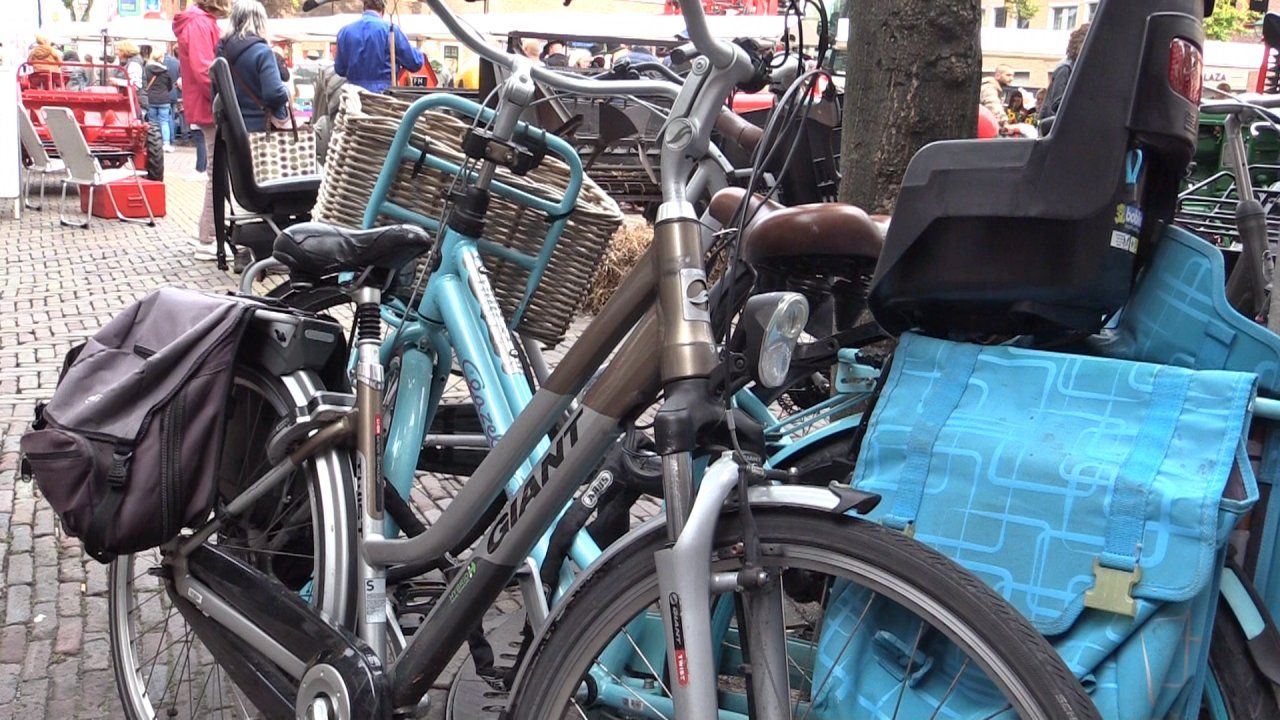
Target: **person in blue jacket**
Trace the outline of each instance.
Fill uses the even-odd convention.
[[[283,124],[288,118],[290,94],[280,75],[275,56],[266,40],[266,10],[259,0],[236,0],[230,15],[230,28],[218,44],[217,53],[229,63],[237,100],[247,131],[252,132],[267,130],[268,115]]]
[[[382,17],[385,7],[385,0],[363,0],[364,11],[360,18],[338,31],[334,68],[336,73],[352,83],[372,92],[384,92],[392,85],[389,38],[393,30],[397,68],[415,72],[421,68],[425,57],[410,42],[400,29],[386,22]]]

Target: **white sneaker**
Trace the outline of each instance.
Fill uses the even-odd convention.
[[[216,259],[216,253],[214,244],[210,243],[203,243],[194,239],[190,241],[195,259],[200,260],[212,260]]]
[[[175,146],[171,145],[165,145],[163,149],[167,153],[171,153],[175,151]]]

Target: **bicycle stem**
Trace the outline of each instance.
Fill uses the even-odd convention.
[[[531,78],[531,64],[526,61],[519,61],[513,67],[510,75],[502,84],[492,125],[492,136],[497,140],[505,142],[511,140],[522,113],[532,101],[535,93],[535,87]],[[485,159],[474,186],[487,192],[498,166],[492,161]]]

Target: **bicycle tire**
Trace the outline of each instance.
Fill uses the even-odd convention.
[[[140,626],[153,621],[159,611],[145,607],[158,599],[162,608],[167,600],[166,584],[153,576],[152,587],[140,588],[139,580],[165,568],[160,549],[119,557],[110,565],[108,581],[108,610],[109,642],[114,675],[125,716],[132,719],[153,718],[166,714],[194,717],[205,701],[230,704],[232,717],[254,717],[251,707],[215,663],[203,680],[189,679],[184,693],[182,677],[171,683],[173,673],[196,672],[208,653],[171,604],[160,625],[160,640],[153,649],[144,635],[159,626],[143,630]],[[283,543],[278,550],[251,549],[245,539],[244,558],[304,594],[330,617],[339,618],[342,606],[350,624],[353,589],[332,587],[323,579],[331,576],[327,564],[344,555],[333,551],[337,543],[354,543],[355,497],[350,483],[319,480],[316,467],[308,461],[300,473],[282,483],[280,498],[270,495],[262,500],[275,502],[279,508],[309,504],[311,531],[302,533],[306,526],[286,521],[281,529],[278,522],[259,523],[262,537],[274,536]],[[229,482],[227,457],[244,457],[247,464],[260,457],[272,427],[290,413],[303,413],[280,378],[243,366],[236,368],[230,402],[237,406],[230,409],[218,491],[224,500],[248,485]],[[300,546],[312,546],[310,581],[302,580],[299,574],[306,562],[296,558]],[[237,407],[258,418],[235,434]],[[279,417],[272,418],[251,407],[254,393]],[[285,504],[287,490],[305,486],[307,497]],[[344,523],[341,517],[328,518],[327,507],[348,507]],[[151,590],[151,597],[134,604],[134,594]],[[271,517],[298,518],[297,511],[273,513]],[[153,652],[149,670],[137,662]],[[233,446],[239,439],[264,445]],[[171,625],[173,629],[167,651],[163,643]],[[187,638],[178,644],[177,635],[185,627]],[[195,704],[180,713],[178,702]],[[166,656],[178,645],[174,658],[160,658],[162,651]],[[155,564],[137,572],[137,563]],[[171,706],[167,701],[170,688],[175,692]],[[346,556],[350,561],[354,547],[349,544]],[[229,543],[219,536],[219,542],[225,549]],[[297,537],[278,537],[287,531]],[[256,472],[241,480],[257,478]],[[336,534],[345,528],[345,538]]]
[[[1273,685],[1259,670],[1252,659],[1244,635],[1228,605],[1220,600],[1217,607],[1209,655],[1209,682],[1216,685],[1216,694],[1212,686],[1207,687],[1200,717],[1206,720],[1270,720],[1280,717],[1280,708]]]
[[[765,565],[795,569],[825,562],[859,575],[883,596],[933,614],[931,623],[957,644],[981,650],[980,668],[1005,680],[1005,695],[1020,698],[1015,708],[1023,717],[1050,720],[1100,717],[1086,693],[1048,642],[1016,611],[980,581],[938,553],[898,533],[869,522],[847,517],[792,508],[755,509],[754,514]],[[530,651],[511,694],[508,716],[517,720],[559,718],[599,650],[618,637],[635,616],[657,600],[658,589],[653,555],[668,542],[663,528],[656,525],[631,540],[625,551],[612,553],[573,587]],[[715,547],[723,565],[741,539],[735,511],[727,511],[718,522]],[[576,706],[572,717],[591,717]]]

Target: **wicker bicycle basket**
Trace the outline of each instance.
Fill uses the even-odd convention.
[[[514,328],[551,346],[560,342],[582,306],[601,260],[623,217],[616,203],[596,184],[586,177],[575,207],[555,247],[541,281],[529,291],[529,270],[490,254],[485,257],[486,270],[505,316],[512,319],[530,291],[526,309]],[[354,228],[362,227],[363,217],[390,146],[410,103],[391,97],[364,92],[347,91],[336,121],[313,218],[323,222]],[[543,214],[493,194],[485,226],[485,239],[535,257],[545,245],[552,221]],[[387,200],[428,217],[441,218],[454,176],[406,163],[401,166]],[[461,140],[469,124],[453,116],[428,110],[415,122],[413,146],[455,163],[462,163]],[[549,155],[537,169],[522,177],[500,168],[496,180],[557,203],[569,182],[569,166]],[[377,224],[391,224],[393,220],[379,216]]]

